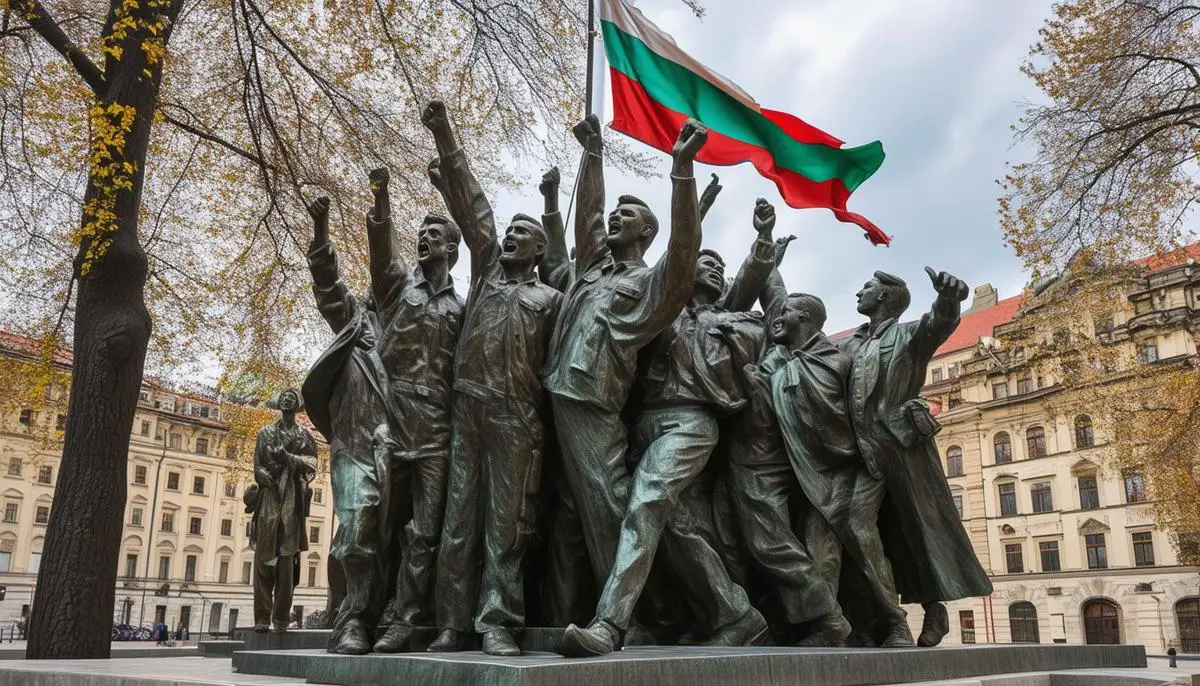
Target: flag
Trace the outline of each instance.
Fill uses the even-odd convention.
[[[865,217],[847,210],[846,203],[851,193],[880,167],[885,155],[880,141],[857,147],[843,148],[843,142],[789,114],[764,108],[733,82],[701,64],[680,49],[671,38],[624,0],[600,0],[601,29],[610,72],[614,112],[611,127],[656,148],[669,152],[684,121],[694,117],[709,129],[707,144],[697,153],[697,162],[724,166],[750,161],[759,172],[776,184],[784,201],[793,208],[830,208],[838,220],[859,225],[873,244],[887,245],[891,238]]]

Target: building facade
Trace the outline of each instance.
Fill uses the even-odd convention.
[[[1147,501],[1144,476],[1137,470],[1123,472],[1112,466],[1112,430],[1089,404],[1089,395],[1038,373],[1005,339],[1017,340],[1026,314],[1057,294],[1053,285],[1003,300],[987,285],[980,287],[958,330],[938,351],[928,368],[922,395],[937,413],[943,429],[936,437],[948,483],[978,557],[995,586],[992,596],[949,603],[951,630],[946,643],[1143,643],[1150,652],[1162,652],[1172,640],[1181,652],[1200,653],[1200,569],[1181,565],[1170,539],[1155,523],[1153,504]],[[1200,304],[1193,289],[1200,280],[1200,270],[1185,253],[1176,264],[1145,269],[1128,294],[1126,307],[1094,329],[1106,344],[1122,347],[1133,362],[1127,372],[1136,376],[1140,366],[1171,364],[1197,356],[1192,324],[1200,319]]]
[[[221,406],[215,399],[168,390],[148,383],[142,390],[133,426],[128,461],[128,494],[113,615],[113,624],[186,626],[192,634],[228,632],[232,627],[253,624],[252,564],[254,553],[247,544],[250,515],[245,513],[241,495],[252,479],[250,468],[232,464],[228,426],[221,422]],[[42,404],[7,411],[0,419],[0,581],[5,590],[0,605],[0,629],[7,629],[28,613],[37,596],[36,580],[50,512],[53,507],[67,403],[63,387],[51,385]],[[307,523],[311,549],[302,555],[294,603],[301,616],[325,608],[327,591],[326,565],[334,521],[327,474],[321,474],[313,484],[313,501]],[[19,354],[21,346],[8,346],[0,354]],[[44,440],[48,432],[57,432],[57,442]]]

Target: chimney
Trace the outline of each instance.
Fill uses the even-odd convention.
[[[998,303],[998,294],[994,287],[989,283],[985,283],[975,288],[974,296],[970,308],[963,314],[969,314],[992,307]]]

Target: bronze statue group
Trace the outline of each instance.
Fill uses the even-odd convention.
[[[956,327],[968,286],[949,274],[927,270],[938,297],[918,321],[900,322],[910,295],[900,278],[877,271],[858,294],[858,311],[870,320],[852,335],[832,342],[822,333],[826,307],[813,295],[788,292],[777,268],[792,237],[774,240],[775,209],[761,198],[752,209],[753,246],[732,280],[719,253],[701,248],[703,215],[720,189],[713,185],[699,199],[692,163],[708,134],[698,121],[683,124],[673,151],[667,252],[652,266],[643,257],[661,228],[657,214],[637,196],[621,195],[606,215],[601,124],[591,115],[573,130],[584,149],[577,191],[573,255],[568,254],[555,169],[542,178],[542,219],[518,213],[499,237],[492,208],[472,172],[441,103],[434,101],[421,114],[438,148],[428,172],[450,215],[429,213],[418,232],[416,266],[402,259],[391,218],[386,169],[370,173],[374,205],[366,216],[371,293],[359,298],[344,285],[328,234],[328,199],[310,204],[315,234],[308,253],[316,302],[335,337],[303,383],[304,409],[331,446],[331,483],[338,526],[330,550],[346,579],[328,650],[338,653],[471,650],[512,657],[525,626],[562,627],[561,652],[568,656],[603,655],[630,644],[935,646],[950,629],[944,602],[992,591],[959,519],[932,438],[939,425],[918,395],[929,359]],[[470,254],[471,278],[465,302],[449,276],[462,241]],[[900,602],[924,605],[923,629],[915,641]],[[282,481],[256,468],[264,492]],[[308,474],[308,461],[295,457],[294,472]],[[270,603],[255,619],[265,630]],[[255,586],[269,596],[273,576]]]

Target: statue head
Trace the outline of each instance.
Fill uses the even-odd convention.
[[[644,201],[631,195],[621,195],[618,199],[617,206],[608,216],[607,244],[611,247],[630,245],[636,245],[641,253],[645,252],[653,241],[659,227],[657,218]]]
[[[461,242],[461,232],[459,228],[449,217],[435,213],[430,213],[424,219],[418,231],[417,253],[418,257],[418,263],[423,266],[445,263],[448,269],[453,267],[457,260],[459,243]]]
[[[823,302],[815,296],[803,293],[793,293],[788,295],[780,314],[771,323],[771,334],[774,342],[786,345],[799,345],[823,329],[826,319],[826,312]]]
[[[547,234],[540,222],[527,215],[518,213],[513,218],[505,233],[504,238],[501,242],[500,262],[515,265],[533,265],[540,261],[545,251],[548,240]]]
[[[725,288],[725,278],[724,274],[725,262],[717,251],[709,249],[702,249],[699,253],[694,287],[696,292],[706,294],[713,300],[720,298]]]
[[[909,306],[911,297],[906,284],[901,278],[881,271],[876,271],[873,276],[856,295],[858,302],[857,311],[873,319],[898,318]]]
[[[272,403],[274,407],[283,413],[296,412],[301,408],[302,404],[301,394],[298,389],[292,388],[288,388],[278,393]]]

